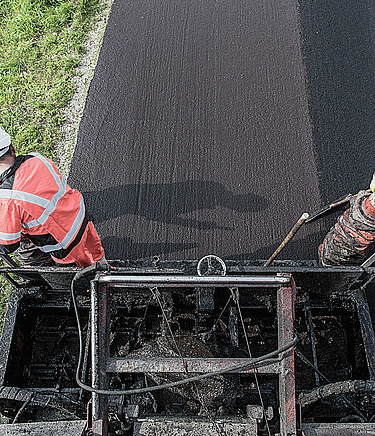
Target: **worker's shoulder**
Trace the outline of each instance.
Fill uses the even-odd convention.
[[[52,186],[61,181],[62,177],[53,161],[37,153],[30,153],[23,156],[19,156],[20,160],[19,165],[15,173],[15,177],[13,189],[24,191],[23,190],[27,189],[35,190],[37,186]]]
[[[21,159],[19,167],[22,172],[30,170],[37,168],[41,171],[45,171],[53,173],[59,173],[59,172],[54,162],[50,159],[36,152],[33,152],[26,155],[16,157]]]
[[[54,164],[52,160],[36,152],[31,152],[25,155],[21,155],[17,156],[17,160],[18,158],[22,160],[22,163],[31,162],[34,164],[41,163],[39,164],[49,165]]]

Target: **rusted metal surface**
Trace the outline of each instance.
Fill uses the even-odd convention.
[[[186,373],[187,370],[190,373],[207,373],[230,368],[235,366],[244,365],[244,367],[230,371],[233,373],[255,373],[274,374],[280,372],[281,364],[279,359],[272,359],[256,364],[251,364],[250,359],[226,358],[207,358],[202,359],[196,358],[188,358],[184,357],[183,359],[179,358],[159,358],[155,359],[149,358],[108,358],[106,368],[108,372],[115,373],[130,372],[128,373],[159,372]],[[246,368],[246,361],[252,368]]]
[[[91,281],[91,329],[92,333],[91,344],[92,378],[92,387],[99,389],[108,389],[108,380],[106,368],[106,361],[109,351],[109,311],[108,289],[106,285],[102,286],[98,286],[97,280]],[[92,393],[92,409],[93,435],[107,436],[108,427],[108,397]]]
[[[350,298],[355,302],[361,329],[362,335],[363,345],[365,350],[368,368],[369,370],[369,377],[371,380],[375,380],[375,340],[374,329],[370,313],[370,309],[363,292],[361,289],[350,292]]]
[[[229,420],[222,419],[220,420],[205,420],[201,418],[185,419],[159,417],[157,420],[143,420],[135,424],[134,432],[134,436],[155,436],[159,435],[178,436],[182,435],[197,436],[217,436],[222,434],[228,436],[257,436],[257,422],[253,419],[240,419],[236,418]]]
[[[296,405],[295,384],[295,378],[294,347],[284,353],[280,358],[282,359],[281,364],[281,372],[279,378],[280,417],[280,433],[282,436],[297,435]],[[294,333],[295,303],[296,293],[294,280],[292,279],[291,287],[282,287],[277,291],[278,317],[278,336],[279,346],[282,346],[289,342],[293,339]]]
[[[22,435],[33,436],[80,436],[85,428],[86,422],[84,421],[61,421],[57,422],[47,422],[11,424],[0,425],[0,436],[18,436]]]
[[[312,319],[312,312],[311,308],[310,297],[308,293],[305,293],[304,297],[305,299],[305,305],[306,321],[308,330],[310,337],[311,347],[314,367],[318,370],[319,369],[318,365],[318,361],[316,347],[316,342],[314,330],[314,327]],[[319,375],[317,371],[316,370],[314,375],[315,377],[316,385],[319,387],[320,383]]]
[[[228,275],[248,274],[257,275],[293,274],[297,286],[309,292],[324,294],[335,291],[346,290],[355,286],[361,276],[369,277],[375,273],[375,268],[347,267],[320,267],[313,261],[275,261],[267,269],[263,265],[264,261],[248,261],[226,260],[227,270]],[[160,261],[159,268],[153,267],[152,261],[140,260],[138,261],[114,261],[110,263],[119,268],[118,274],[146,274],[159,275],[172,274],[195,275],[198,261],[182,261],[168,260]],[[70,287],[70,283],[78,269],[74,268],[45,268],[28,268],[27,275],[40,285],[48,285],[54,289],[66,289]],[[21,276],[25,276],[25,268],[0,267],[0,274],[11,273]],[[88,290],[89,281],[83,280],[84,284],[80,284],[82,289]]]
[[[15,331],[16,325],[16,318],[19,313],[22,300],[25,295],[30,293],[33,290],[21,289],[15,289],[11,293],[7,308],[0,344],[0,386],[4,385],[5,378],[7,369],[8,369],[9,365],[14,365],[16,368],[20,363],[17,358],[18,352],[24,347],[22,331]],[[16,348],[16,352],[13,351],[14,355],[12,357],[11,352],[12,346]]]
[[[375,423],[310,423],[303,425],[304,436],[367,436],[375,434]]]

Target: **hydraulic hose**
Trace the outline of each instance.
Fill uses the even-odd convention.
[[[375,392],[375,381],[369,380],[348,380],[346,381],[326,384],[326,385],[318,387],[308,392],[302,392],[298,398],[300,403],[302,407],[312,404],[319,400],[328,398],[329,396],[342,394],[349,393],[366,393]]]
[[[79,357],[76,372],[76,382],[81,388],[86,389],[81,385],[83,384],[80,379],[80,375],[79,375],[81,367],[83,355],[83,344],[82,329],[79,314],[77,302],[75,296],[75,292],[74,288],[76,282],[86,275],[93,272],[100,271],[107,272],[112,269],[108,263],[104,264],[99,264],[101,263],[97,262],[96,263],[87,267],[83,268],[76,273],[72,280],[70,289],[71,291],[71,296],[73,304],[77,325],[79,340]]]

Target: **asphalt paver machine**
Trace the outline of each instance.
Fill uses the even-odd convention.
[[[222,260],[216,256],[207,256],[199,261],[165,261],[155,258],[145,261],[111,261],[107,271],[96,265],[85,269],[48,267],[22,268],[12,265],[1,268],[0,273],[13,287],[2,334],[0,353],[0,411],[6,424],[0,425],[0,434],[59,435],[253,435],[302,436],[375,434],[375,341],[372,323],[372,281],[375,277],[375,267],[321,267],[312,261],[276,261],[270,266],[264,266],[264,262]]]

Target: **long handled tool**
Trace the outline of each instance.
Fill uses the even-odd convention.
[[[328,205],[325,206],[321,209],[317,211],[312,213],[306,221],[306,223],[311,222],[324,215],[334,211],[336,208],[349,202],[350,200],[353,196],[353,194],[348,194],[345,196],[341,197]]]
[[[264,266],[269,266],[272,262],[294,236],[304,223],[308,219],[309,215],[308,213],[303,213],[297,222],[291,230],[283,241],[271,256],[265,263]]]
[[[349,202],[350,200],[354,195],[352,194],[348,194],[342,197],[341,197],[328,205],[325,206],[321,209],[315,212],[311,213],[309,217],[306,221],[306,223],[309,223],[326,214],[333,212],[336,208]],[[372,192],[369,188],[366,192]]]

